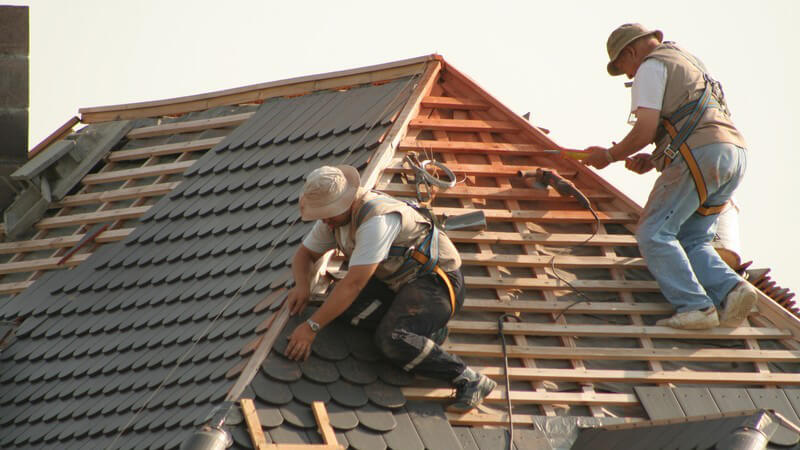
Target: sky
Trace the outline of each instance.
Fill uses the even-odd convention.
[[[520,115],[530,111],[532,123],[551,130],[550,136],[562,146],[579,148],[619,141],[628,131],[629,90],[623,87],[624,77],[609,77],[604,69],[608,58],[605,43],[609,33],[621,23],[636,22],[662,30],[666,40],[676,41],[702,59],[715,78],[722,81],[734,121],[748,142],[748,172],[735,197],[739,206],[743,260],[754,261],[753,267],[770,267],[778,284],[800,292],[797,227],[800,213],[795,195],[800,189],[800,177],[793,172],[800,162],[794,137],[799,118],[794,109],[800,104],[799,69],[795,27],[800,17],[800,2],[793,0],[739,1],[672,1],[667,3],[642,0],[565,1],[344,1],[229,1],[191,0],[151,1],[34,0],[3,3],[30,6],[30,148],[83,108],[170,98],[288,78],[372,65],[436,52]],[[643,206],[657,174],[637,175],[617,164],[598,173]]]

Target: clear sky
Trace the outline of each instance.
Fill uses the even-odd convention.
[[[742,209],[741,224],[744,260],[755,260],[754,267],[771,267],[777,283],[800,292],[798,228],[800,216],[796,194],[800,189],[800,177],[794,173],[800,160],[794,134],[798,126],[800,54],[796,42],[799,2],[794,0],[728,1],[519,1],[284,1],[136,0],[35,0],[4,3],[30,5],[30,146],[34,145],[84,107],[162,99],[293,77],[371,65],[437,52],[519,114],[530,111],[533,123],[552,130],[551,137],[564,146],[580,148],[619,141],[630,128],[626,123],[630,99],[622,78],[607,76],[605,42],[610,31],[623,22],[639,22],[664,31],[665,39],[677,41],[704,60],[713,75],[723,83],[734,120],[749,142],[748,174],[736,197]],[[642,205],[656,175],[637,176],[617,164],[599,173]]]

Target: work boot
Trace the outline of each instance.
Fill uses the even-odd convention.
[[[670,318],[658,320],[656,323],[657,326],[666,326],[678,329],[693,330],[697,330],[710,329],[716,327],[720,324],[717,312],[715,307],[712,306],[705,309],[677,313]]]
[[[453,385],[456,390],[455,400],[449,405],[447,409],[454,412],[465,413],[478,406],[489,393],[496,387],[497,383],[484,375],[467,368],[457,377],[453,381]]]
[[[720,327],[737,327],[743,323],[746,319],[757,299],[757,291],[748,281],[741,281],[730,291],[726,297],[720,319]]]
[[[440,346],[444,343],[448,336],[449,330],[447,326],[443,326],[443,327],[433,332],[430,338],[433,342]]]

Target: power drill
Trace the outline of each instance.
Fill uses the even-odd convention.
[[[520,170],[517,175],[522,177],[525,183],[531,187],[537,189],[545,189],[549,186],[553,187],[557,192],[563,196],[572,197],[576,199],[580,205],[586,209],[591,211],[592,207],[588,198],[571,182],[560,175],[554,170],[538,168],[535,171],[531,170],[526,171]]]

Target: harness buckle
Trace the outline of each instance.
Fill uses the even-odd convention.
[[[670,160],[674,159],[678,154],[679,153],[672,149],[672,145],[671,143],[665,148],[664,153]]]
[[[403,254],[403,257],[407,260],[411,258],[411,256],[416,249],[415,246],[409,246]]]

